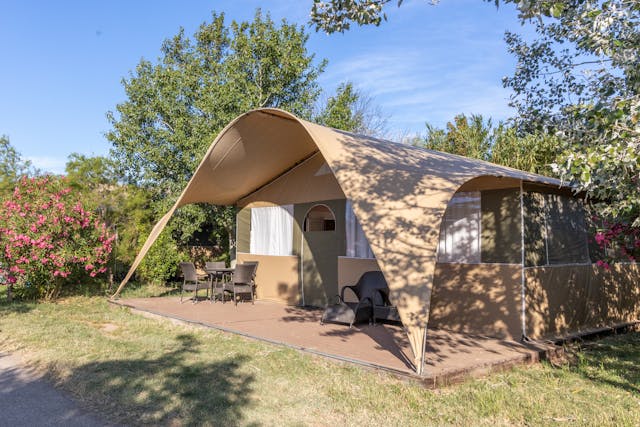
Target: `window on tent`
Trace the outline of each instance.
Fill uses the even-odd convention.
[[[346,203],[345,216],[346,240],[346,256],[358,258],[375,258],[365,235],[360,224],[353,211],[351,201],[347,199]]]
[[[480,243],[481,199],[480,192],[461,192],[454,194],[448,205],[441,226],[438,250],[438,262],[447,263],[481,263]]]
[[[330,208],[325,205],[316,205],[310,209],[305,218],[304,223],[304,232],[317,231],[334,231],[336,224],[335,216]]]
[[[293,234],[293,205],[286,205],[282,206],[251,208],[250,254],[267,255],[283,256],[292,254]]]

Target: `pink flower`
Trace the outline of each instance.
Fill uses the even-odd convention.
[[[604,244],[608,243],[606,238],[604,234],[600,232],[598,232],[597,234],[596,232],[595,239],[596,243],[601,246]]]

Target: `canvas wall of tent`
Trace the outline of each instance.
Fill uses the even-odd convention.
[[[158,222],[119,289],[124,285],[177,207],[198,202],[237,206],[237,262],[257,260],[260,266],[256,279],[258,297],[299,305],[325,306],[343,285],[354,284],[364,271],[381,269],[390,288],[390,300],[397,307],[416,358],[416,371],[421,372],[427,328],[435,327],[512,339],[556,337],[587,329],[635,321],[640,313],[640,272],[636,263],[618,263],[608,272],[592,264],[598,256],[588,237],[588,223],[581,200],[557,180],[471,159],[347,133],[313,124],[278,109],[260,109],[244,114],[228,125],[213,143],[174,207]]]

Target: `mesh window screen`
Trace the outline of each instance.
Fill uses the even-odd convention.
[[[481,257],[483,263],[521,263],[521,230],[520,207],[520,194],[519,189],[504,189],[500,190],[483,191],[481,195]]]
[[[584,209],[582,203],[579,199],[563,195],[533,192],[525,192],[524,197],[525,221],[525,266],[534,266],[582,263],[590,263]]]
[[[525,266],[534,266],[547,265],[546,244],[546,218],[544,194],[533,192],[525,192],[523,196],[524,218],[524,233],[525,255]]]
[[[553,194],[547,194],[545,197],[547,216],[547,228],[548,236],[547,240],[548,252],[548,264],[581,263],[585,263],[589,262],[589,254],[587,242],[586,226],[582,204],[580,200],[574,198]]]

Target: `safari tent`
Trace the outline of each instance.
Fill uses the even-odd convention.
[[[427,328],[441,328],[516,340],[557,337],[582,330],[636,321],[640,306],[639,271],[636,264],[617,264],[608,272],[592,264],[596,256],[589,241],[583,202],[558,180],[480,161],[339,131],[305,121],[278,109],[260,109],[246,113],[229,124],[215,140],[174,206],[155,226],[116,294],[118,294],[177,208],[194,202],[237,206],[237,261],[258,261],[257,297],[294,305],[324,306],[345,284],[353,284],[364,271],[381,269],[389,286],[391,303],[396,304],[414,354],[416,370],[422,373]]]

